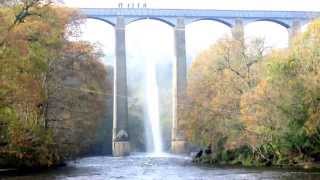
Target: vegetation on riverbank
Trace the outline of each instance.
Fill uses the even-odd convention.
[[[80,60],[88,60],[88,63],[80,63],[79,67],[82,66],[90,70],[92,66],[101,68],[101,64],[97,61],[98,57],[96,51],[92,46],[82,42],[69,42],[68,37],[78,32],[77,26],[82,22],[81,18],[75,11],[68,9],[52,5],[49,1],[37,0],[23,0],[19,1],[3,0],[0,3],[0,121],[0,167],[47,167],[54,166],[62,162],[68,155],[63,153],[59,147],[54,136],[54,131],[48,127],[47,115],[49,102],[48,99],[53,90],[54,85],[49,83],[50,77],[52,71],[56,72],[55,68],[58,61],[62,61],[69,57]],[[92,89],[96,91],[102,91],[106,88],[91,85],[88,89]],[[100,70],[96,73],[104,73],[106,69]],[[72,149],[72,151],[77,151],[77,149]]]
[[[188,95],[184,108],[184,126],[187,138],[192,142],[204,146],[211,144],[215,153],[200,160],[204,162],[218,164],[239,164],[247,166],[297,166],[320,162],[320,21],[318,20],[310,24],[307,31],[298,36],[288,49],[277,49],[266,51],[263,41],[257,40],[250,44],[230,39],[223,39],[199,56],[193,65],[190,73]]]

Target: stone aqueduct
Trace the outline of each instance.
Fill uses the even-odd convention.
[[[220,22],[228,26],[232,29],[232,34],[234,38],[239,39],[244,37],[243,30],[245,25],[251,22],[260,21],[270,21],[281,25],[288,29],[289,41],[300,30],[301,26],[320,16],[320,12],[284,11],[263,11],[241,10],[202,10],[180,9],[159,9],[137,8],[84,8],[79,10],[88,18],[97,19],[109,23],[114,27],[116,40],[115,51],[116,59],[115,63],[114,86],[114,97],[113,140],[113,156],[122,156],[130,153],[130,147],[128,133],[128,115],[127,92],[126,54],[126,46],[125,29],[127,24],[144,19],[153,19],[161,21],[173,27],[174,31],[175,54],[173,82],[173,107],[172,152],[177,153],[181,153],[185,151],[186,142],[179,127],[179,107],[186,93],[187,79],[186,51],[185,34],[185,26],[193,22],[201,20],[211,20]]]

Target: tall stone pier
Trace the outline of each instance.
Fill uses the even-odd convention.
[[[178,154],[185,153],[187,149],[186,146],[186,141],[183,133],[181,129],[181,108],[186,95],[187,79],[187,73],[186,52],[185,29],[185,24],[183,18],[177,18],[177,24],[174,29],[175,39],[175,56],[176,58],[174,62],[173,69],[173,114],[172,135],[172,139],[171,148],[172,152]]]
[[[236,19],[231,31],[232,31],[232,35],[234,39],[240,41],[240,42],[244,42],[244,28],[243,21],[240,19]]]
[[[300,21],[296,20],[294,20],[291,25],[288,29],[288,36],[289,34],[288,40],[289,42],[288,43],[290,47],[294,41],[294,39],[301,31],[301,25]]]
[[[127,91],[127,84],[126,61],[125,28],[125,21],[124,17],[119,16],[117,19],[115,26],[115,33],[116,41],[115,54],[116,56],[114,68],[114,106],[113,111],[114,109],[113,118],[113,156],[122,156],[129,155],[130,151],[129,137],[128,132],[128,114]]]

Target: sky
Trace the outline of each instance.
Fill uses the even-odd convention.
[[[65,5],[71,7],[83,7],[116,8],[119,2],[128,3],[147,3],[148,8],[191,8],[195,9],[199,8],[214,9],[235,9],[242,10],[246,9],[259,10],[287,10],[310,11],[320,11],[320,0],[125,0],[121,1],[117,0],[64,0]],[[152,59],[160,63],[167,63],[174,58],[174,53],[173,30],[168,25],[158,21],[152,20],[142,20],[127,25],[126,30],[127,61],[130,63],[130,59],[142,59],[140,60]],[[230,34],[230,29],[223,24],[213,21],[200,21],[187,25],[186,30],[186,44],[188,61],[191,61],[197,57],[197,55],[221,38]],[[113,27],[103,22],[97,20],[89,19],[81,26],[82,34],[81,39],[100,44],[100,46],[106,55],[106,64],[113,64],[114,58],[114,31]],[[288,42],[288,33],[285,28],[277,24],[270,22],[254,22],[245,26],[245,37],[249,40],[255,38],[264,38],[266,42],[266,46],[280,48],[286,47]]]
[[[77,7],[116,7],[119,2],[127,3],[128,2],[142,3],[146,2],[149,8],[195,8],[218,9],[242,9],[279,10],[305,10],[320,11],[320,0],[63,0],[68,6]]]

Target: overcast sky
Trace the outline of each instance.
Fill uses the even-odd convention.
[[[63,0],[67,5],[75,7],[116,7],[119,2],[127,3],[128,2],[142,3],[146,2],[149,8],[198,8],[221,9],[250,9],[286,10],[305,10],[320,11],[320,0],[122,0],[124,1],[116,0]]]

